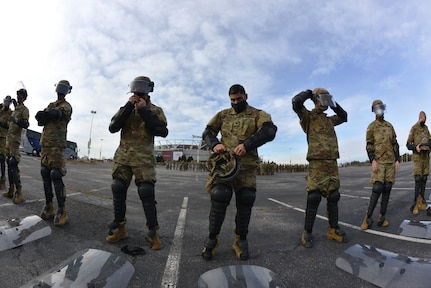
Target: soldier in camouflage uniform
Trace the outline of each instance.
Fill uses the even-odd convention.
[[[8,94],[5,98],[2,105],[0,105],[0,166],[1,174],[0,185],[0,189],[4,189],[6,186],[6,179],[5,175],[6,167],[6,157],[7,153],[6,148],[6,139],[9,126],[9,121],[12,111],[9,107],[12,102],[12,98]],[[6,194],[7,197],[7,191]]]
[[[386,105],[380,100],[374,100],[371,109],[376,115],[376,120],[370,123],[367,128],[366,135],[366,148],[369,159],[372,165],[372,175],[371,180],[372,190],[366,215],[361,225],[361,229],[364,230],[371,228],[373,222],[372,215],[381,194],[382,195],[380,212],[377,224],[382,227],[386,227],[390,224],[385,218],[391,190],[392,186],[395,182],[395,173],[400,167],[400,160],[399,147],[396,134],[394,128],[389,122],[384,120],[384,112]]]
[[[29,110],[24,104],[24,102],[27,98],[28,94],[22,82],[19,82],[17,86],[17,103],[14,110],[10,116],[8,132],[6,140],[8,172],[9,190],[2,195],[13,199],[14,204],[21,204],[24,200],[22,192],[22,187],[20,177],[20,171],[18,165],[21,157],[19,148],[21,141],[21,137],[22,129],[27,129],[29,125]],[[12,101],[15,106],[16,101],[13,99]]]
[[[273,123],[270,115],[262,110],[249,106],[246,101],[248,97],[243,86],[236,84],[229,88],[229,95],[232,108],[226,109],[219,112],[211,119],[203,133],[202,137],[214,153],[221,154],[228,150],[236,154],[240,158],[241,166],[238,174],[232,181],[226,182],[211,181],[207,186],[210,191],[211,205],[209,220],[209,236],[205,242],[202,257],[206,260],[211,260],[219,243],[219,235],[225,216],[227,208],[235,190],[237,212],[235,219],[235,239],[232,247],[238,259],[247,260],[249,256],[247,237],[252,208],[256,195],[256,175],[259,164],[259,158],[257,148],[269,141],[273,140],[276,134],[277,128]],[[221,142],[217,138],[217,134],[221,132]]]
[[[45,196],[45,204],[41,213],[41,218],[45,220],[54,218],[54,226],[63,226],[68,221],[67,217],[65,204],[66,196],[65,186],[63,182],[62,177],[66,175],[66,170],[63,152],[66,147],[67,140],[67,125],[71,119],[72,111],[72,107],[65,99],[66,95],[71,92],[72,87],[67,80],[60,80],[56,86],[57,100],[49,104],[43,111],[39,111],[35,116],[39,126],[44,126],[42,133],[41,140],[42,151],[41,152],[41,173]],[[54,185],[55,195],[57,199],[57,210],[55,211],[53,203],[53,187]]]
[[[322,196],[327,199],[327,213],[329,225],[327,235],[327,239],[331,239],[341,242],[348,242],[347,234],[338,226],[338,204],[340,197],[339,189],[340,184],[337,160],[339,156],[338,142],[334,127],[347,121],[347,112],[337,103],[333,101],[332,97],[326,89],[321,88],[317,88],[312,91],[308,90],[301,92],[292,98],[293,109],[297,114],[300,120],[300,124],[303,130],[307,135],[308,150],[307,155],[307,160],[309,163],[309,173],[306,178],[307,184],[306,188],[307,198],[304,229],[301,239],[301,244],[308,248],[313,247],[313,241],[312,230]],[[307,99],[311,99],[316,106],[310,111],[305,108],[304,103]],[[328,105],[337,115],[329,116],[323,112],[328,109]]]
[[[414,201],[411,210],[415,215],[419,213],[419,210],[427,210],[427,205],[425,199],[425,191],[427,179],[429,172],[431,139],[431,135],[426,124],[426,114],[422,110],[419,114],[419,119],[417,123],[413,125],[410,131],[406,145],[408,149],[412,151],[414,164],[413,176],[415,181],[415,186]]]
[[[151,102],[148,94],[153,91],[154,84],[148,77],[138,76],[130,83],[130,90],[133,94],[128,101],[113,117],[109,126],[109,132],[115,133],[121,130],[120,145],[115,152],[112,173],[113,181],[111,186],[113,195],[114,219],[109,225],[110,230],[106,240],[112,243],[128,237],[125,227],[126,221],[126,202],[127,190],[134,175],[138,193],[142,203],[146,219],[146,225],[149,230],[146,239],[154,250],[162,249],[162,244],[157,233],[159,227],[157,216],[155,193],[156,173],[155,168],[156,162],[154,154],[154,136],[166,137],[168,133],[166,118],[162,109]]]

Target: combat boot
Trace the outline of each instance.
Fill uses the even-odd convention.
[[[346,234],[342,229],[337,226],[337,228],[334,228],[328,227],[327,238],[329,240],[334,240],[338,242],[345,243],[347,243],[349,239],[348,238]]]
[[[426,205],[425,201],[422,196],[418,196],[419,201],[417,202],[420,202],[416,205],[418,205],[418,210],[422,210],[423,211],[427,209],[427,205]]]
[[[301,240],[301,244],[305,247],[307,248],[311,248],[313,245],[313,237],[311,233],[308,233],[305,229],[302,234]]]
[[[390,224],[389,223],[386,219],[385,221],[385,216],[381,214],[379,214],[379,216],[378,220],[377,225],[382,227],[386,227]]]
[[[126,221],[116,222],[114,221],[109,224],[110,229],[109,234],[106,238],[106,241],[112,243],[114,243],[122,239],[128,238],[128,235],[125,228]]]
[[[149,230],[146,238],[147,242],[149,242],[151,246],[149,247],[153,250],[158,250],[162,248],[162,244],[158,235],[157,231],[155,230]]]
[[[373,222],[372,218],[369,218],[367,214],[366,214],[364,219],[360,227],[362,231],[363,230],[366,230],[372,227]]]
[[[203,250],[201,255],[203,259],[207,261],[212,260],[213,256],[214,257],[216,250],[220,243],[218,234],[216,237],[216,239],[207,238],[205,242]]]
[[[23,187],[19,186],[13,195],[13,203],[15,204],[19,204],[23,202],[24,200],[22,192],[22,188]]]
[[[55,212],[54,207],[52,202],[51,202],[48,204],[44,205],[42,212],[40,217],[44,220],[48,220],[55,217]]]
[[[66,224],[68,219],[67,217],[66,210],[65,206],[58,208],[55,214],[54,221],[54,225],[59,227],[64,225]]]
[[[0,189],[5,189],[6,187],[6,181],[5,177],[1,177],[0,184]]]
[[[414,206],[412,208],[412,212],[415,216],[416,215],[419,213],[419,200],[421,199],[418,199],[422,196],[418,196],[416,199]]]
[[[239,260],[248,260],[249,258],[248,242],[246,239],[242,240],[241,240],[239,235],[235,235],[234,241],[232,247],[236,255]]]
[[[8,188],[10,189],[2,194],[4,196],[2,197],[13,198],[14,192],[15,190],[13,185],[12,185]]]

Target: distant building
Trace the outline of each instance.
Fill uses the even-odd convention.
[[[154,154],[158,158],[162,157],[164,161],[175,161],[184,156],[187,160],[191,157],[194,161],[201,162],[206,162],[209,157],[211,152],[205,142],[199,139],[198,141],[194,140],[177,140],[179,139],[169,140],[164,139],[162,140],[157,140],[154,147],[155,149]]]

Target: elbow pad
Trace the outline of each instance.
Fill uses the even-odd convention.
[[[22,128],[27,129],[29,127],[29,123],[28,120],[20,119],[19,119],[16,124]]]
[[[138,111],[141,117],[145,122],[146,126],[153,132],[154,136],[158,136],[165,137],[168,135],[168,129],[166,128],[166,124],[158,118],[157,117],[152,111],[144,107],[138,110]]]
[[[305,101],[312,98],[312,92],[311,90],[307,90],[301,92],[292,98],[292,103],[293,109],[295,112],[300,111],[301,107],[302,108]]]
[[[46,125],[46,124],[48,120],[47,112],[45,111],[38,111],[36,115],[35,116],[35,117],[38,122],[38,126],[42,126]]]
[[[396,161],[400,162],[400,156],[399,145],[397,141],[394,146],[394,152]]]
[[[407,143],[406,145],[407,149],[412,151],[415,152],[416,150],[416,146],[412,141],[411,143]],[[429,146],[429,143],[428,144]]]
[[[344,121],[342,122],[347,122],[347,112],[340,106],[338,105],[340,104],[336,103],[336,107],[332,108],[332,109],[337,115],[338,116]]]
[[[61,118],[62,114],[62,111],[59,109],[49,109],[47,112],[48,119],[57,119]]]
[[[109,127],[109,131],[112,133],[118,132],[124,125],[127,119],[130,115],[132,112],[134,108],[133,104],[127,101],[126,105],[121,108],[120,109],[112,118]]]
[[[205,141],[212,151],[213,148],[218,144],[220,144],[219,140],[217,139],[216,134],[211,128],[212,127],[207,126],[204,131],[202,135],[202,139]]]
[[[247,151],[257,148],[268,142],[273,140],[275,138],[277,130],[277,126],[270,122],[265,122],[267,123],[264,123],[261,129],[257,131],[254,135],[244,141],[244,145]]]

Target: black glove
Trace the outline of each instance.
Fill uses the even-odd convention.
[[[46,111],[39,111],[35,116],[35,117],[38,122],[38,126],[43,126],[47,123],[48,119],[48,116]]]

